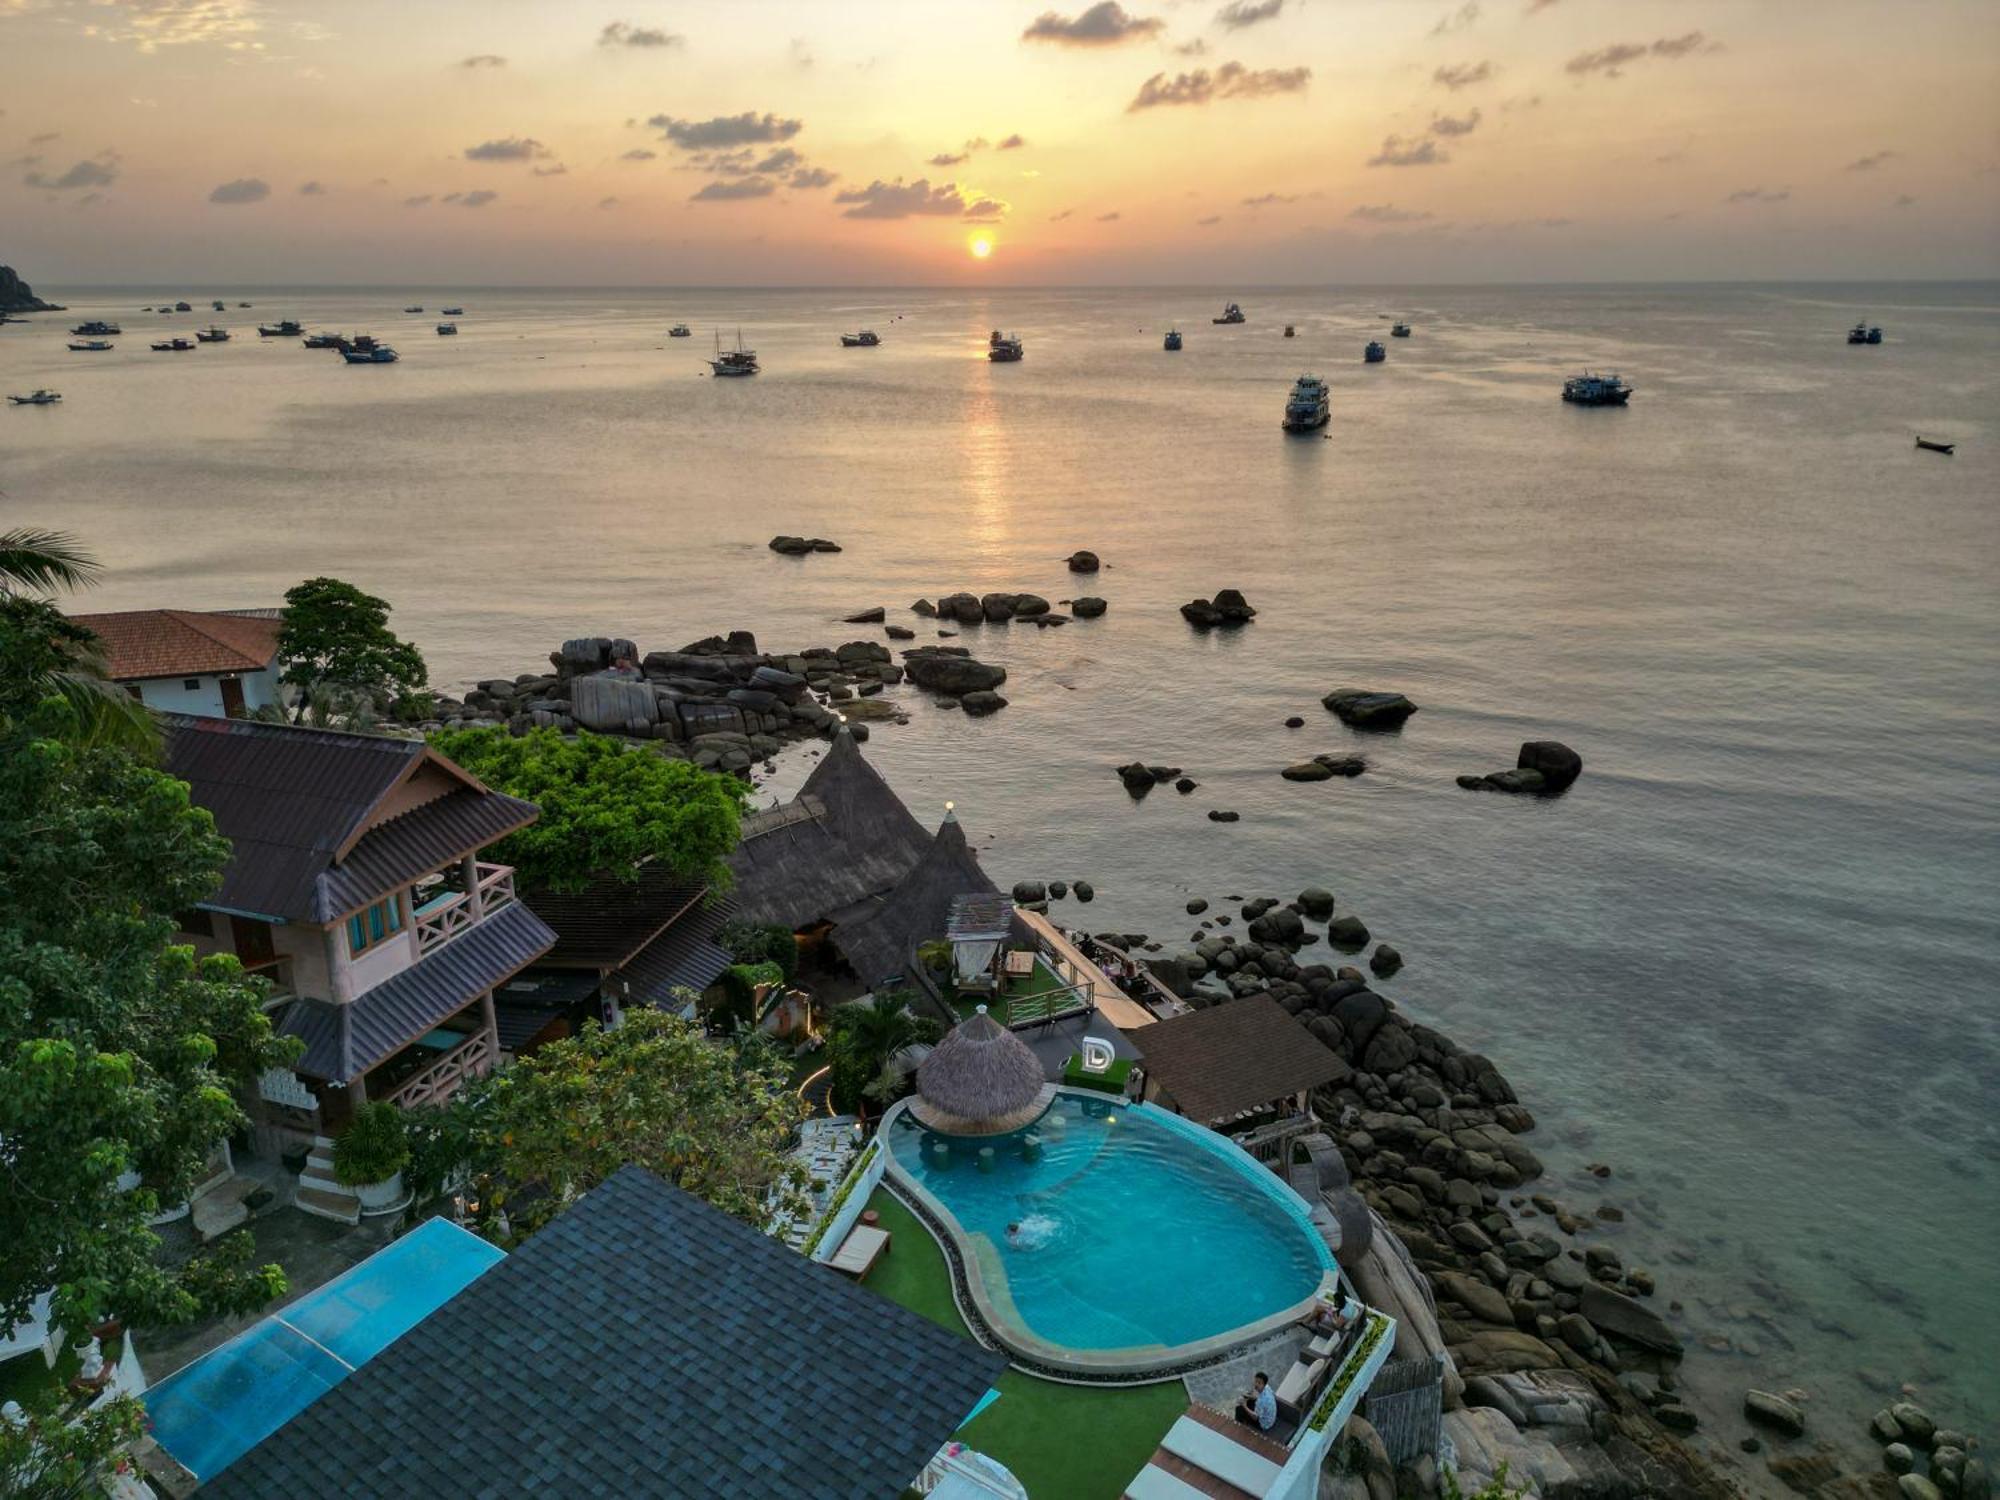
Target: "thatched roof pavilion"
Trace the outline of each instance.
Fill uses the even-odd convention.
[[[833,941],[861,979],[872,985],[909,972],[917,945],[946,936],[955,900],[967,894],[987,896],[1000,903],[1010,920],[1012,908],[981,868],[955,815],[948,812],[922,859],[872,913],[839,926]],[[1000,930],[1004,937],[1008,922],[1003,918]]]
[[[1052,1092],[1040,1062],[1021,1038],[992,1019],[982,1005],[976,1014],[954,1027],[917,1069],[917,1092],[910,1109],[925,1126],[950,1135],[988,1135],[1014,1130],[1032,1121],[1043,1111]]]

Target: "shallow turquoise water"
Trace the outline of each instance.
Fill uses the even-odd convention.
[[[1332,1261],[1299,1210],[1252,1177],[1254,1162],[1204,1146],[1191,1130],[1147,1107],[1124,1107],[1064,1094],[1028,1131],[975,1141],[939,1136],[902,1114],[890,1137],[896,1160],[972,1234],[991,1243],[1022,1321],[1034,1335],[1059,1346],[1089,1350],[1183,1344],[1225,1333],[1283,1310],[1312,1295]],[[1028,1133],[1043,1143],[1038,1158],[1028,1160],[1021,1145]],[[987,1143],[996,1147],[991,1170],[982,1170],[976,1152]]]

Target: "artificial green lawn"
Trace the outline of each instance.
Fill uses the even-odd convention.
[[[1073,1497],[1077,1500],[1114,1500],[1152,1455],[1166,1431],[1186,1409],[1189,1400],[1179,1380],[1126,1389],[1082,1387],[1041,1380],[1010,1368],[995,1383],[1002,1395],[955,1437],[1006,1465],[1034,1497]],[[960,1335],[970,1337],[954,1305],[947,1262],[926,1228],[888,1191],[878,1188],[868,1203],[892,1235],[892,1251],[878,1260],[865,1285]]]
[[[1070,989],[1039,956],[1031,973],[1017,978],[1008,978],[1001,983],[995,1005],[977,996],[957,996],[954,1003],[962,1019],[970,1017],[982,1003],[988,1003],[1003,1019],[1009,1006],[1029,1004],[1043,997]]]

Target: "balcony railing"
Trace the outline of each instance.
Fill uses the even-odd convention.
[[[516,902],[513,866],[475,861],[473,892],[455,891],[440,895],[416,910],[414,924],[418,957],[427,955],[471,926],[476,921]]]
[[[402,1109],[443,1102],[458,1092],[466,1081],[491,1071],[494,1061],[488,1035],[482,1030],[413,1075],[382,1098]]]
[[[489,915],[516,901],[513,866],[476,861],[477,890],[479,894],[483,914]]]

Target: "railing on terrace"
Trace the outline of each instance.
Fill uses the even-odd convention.
[[[418,910],[414,925],[419,956],[427,955],[470,927],[474,920],[470,895],[464,892],[454,892],[436,898]]]
[[[1087,981],[1081,984],[1005,1000],[1005,1023],[1010,1029],[1052,1021],[1062,1017],[1087,1011],[1092,1008],[1092,987]]]
[[[1316,1127],[1318,1123],[1311,1114],[1301,1113],[1288,1114],[1234,1137],[1236,1143],[1256,1160],[1282,1173],[1288,1162],[1290,1143],[1299,1136]]]
[[[474,864],[482,915],[490,915],[516,901],[514,866],[479,861]]]
[[[445,1101],[454,1095],[470,1079],[491,1071],[494,1061],[489,1039],[484,1030],[471,1034],[468,1040],[443,1055],[400,1084],[383,1098],[400,1108],[411,1108]]]

